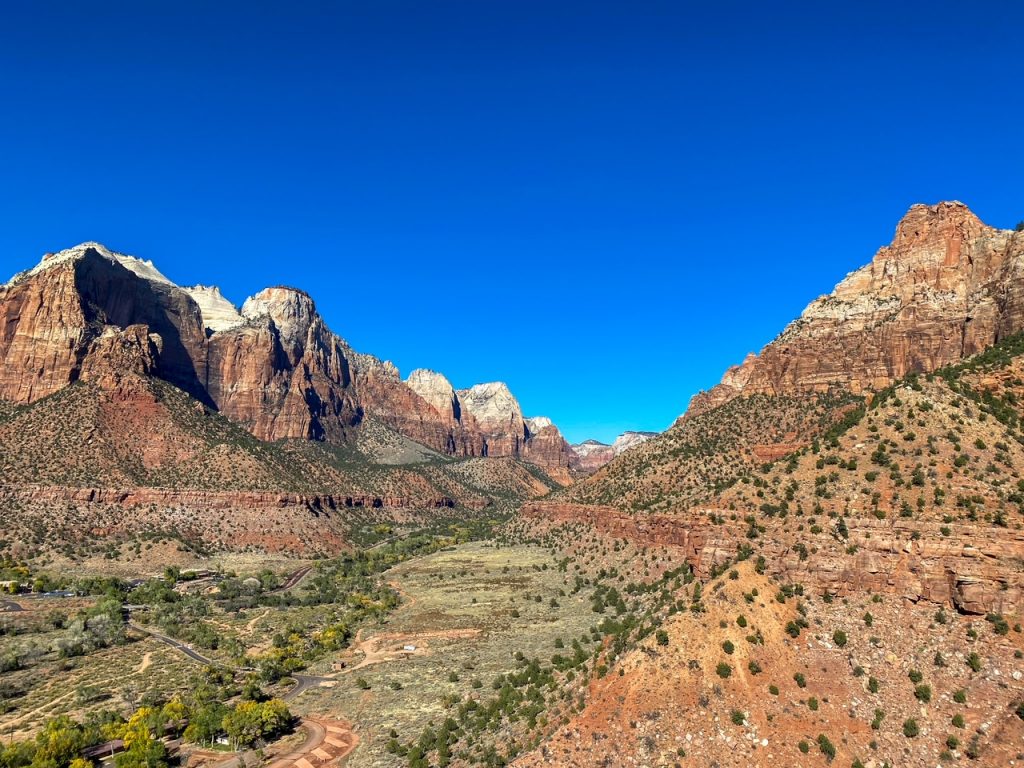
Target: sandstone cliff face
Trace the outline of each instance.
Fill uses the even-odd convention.
[[[878,250],[871,263],[847,276],[830,295],[815,300],[775,341],[727,372],[718,386],[693,398],[688,415],[705,411],[740,395],[823,392],[836,385],[856,393],[884,387],[911,372],[927,372],[971,355],[1024,327],[1024,234],[987,227],[963,203],[949,202],[933,206],[915,205],[898,225],[893,243]]]
[[[18,275],[0,289],[0,401],[32,403],[86,377],[108,377],[114,374],[113,358],[135,345],[131,371],[145,357],[145,374],[162,378],[236,421],[261,440],[300,439],[344,442],[368,415],[432,449],[454,456],[506,456],[526,459],[555,472],[564,483],[572,479],[567,469],[575,458],[554,427],[530,433],[516,400],[504,384],[482,385],[458,394],[442,375],[418,370],[404,383],[394,365],[354,351],[326,326],[309,294],[292,288],[270,287],[247,299],[239,312],[215,287],[180,288],[167,279],[152,263],[111,251],[94,242],[46,256],[39,265]]]
[[[505,384],[501,382],[482,383],[458,392],[459,400],[464,410],[474,417],[485,438],[487,447],[487,455],[497,457],[518,455],[526,438],[527,429],[519,403]]]
[[[617,437],[610,446],[595,440],[589,440],[571,446],[576,458],[576,463],[579,470],[586,474],[592,474],[626,451],[643,443],[659,434],[654,432],[626,431]]]
[[[96,244],[87,244],[47,257],[39,267],[19,275],[0,290],[0,363],[0,399],[18,403],[34,402],[78,380],[92,343],[108,325],[121,328],[142,324],[164,341],[155,373],[203,401],[208,401],[205,390],[206,340],[199,308],[185,293],[165,282],[140,278],[108,250]],[[132,259],[126,263],[141,271],[149,265]]]
[[[341,441],[358,419],[358,407],[355,401],[346,345],[326,328],[309,296],[295,289],[269,288],[246,300],[241,312],[245,324],[212,334],[209,340],[208,390],[219,410],[244,425],[260,439],[271,440],[290,438]]]

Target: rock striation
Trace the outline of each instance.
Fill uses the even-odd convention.
[[[912,602],[921,600],[949,606],[967,614],[1003,613],[1017,615],[1024,609],[1024,580],[1014,566],[1024,555],[1024,532],[1006,531],[979,525],[961,525],[948,536],[939,524],[924,525],[906,520],[881,521],[867,516],[848,520],[850,542],[857,547],[853,557],[822,550],[802,556],[787,536],[765,535],[760,548],[769,575],[783,583],[800,583],[822,594],[845,596],[865,591],[894,594]],[[710,523],[708,513],[729,516],[729,510],[702,509],[679,515],[634,515],[614,507],[551,502],[529,502],[520,509],[520,517],[543,528],[582,523],[610,539],[625,539],[637,546],[674,548],[702,579],[708,579],[715,567],[731,560],[747,541],[747,527],[741,522]]]
[[[971,355],[1024,328],[1024,233],[987,227],[961,202],[944,202],[932,206],[914,205],[899,223],[892,243],[880,249],[869,264],[849,274],[829,295],[818,298],[769,345],[726,373],[719,385],[692,398],[687,416],[706,411],[741,395],[825,392],[836,386],[856,393],[882,388],[912,372],[928,372]]]

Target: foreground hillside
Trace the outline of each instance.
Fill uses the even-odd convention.
[[[700,583],[679,592],[657,635],[642,640],[591,686],[586,704],[517,765],[774,765],[931,766],[967,760],[979,765],[1014,765],[1024,759],[1024,644],[1018,619],[1024,609],[1024,334],[1024,235],[986,227],[960,203],[914,207],[900,223],[894,241],[807,310],[765,349],[725,375],[720,386],[698,396],[676,426],[545,501],[526,504],[509,530],[595,569],[626,561],[647,580],[685,564]]]
[[[566,500],[583,503],[614,504],[630,509],[654,512],[706,500],[753,468],[804,445],[842,419],[844,414],[857,406],[859,399],[851,395],[825,395],[802,397],[773,397],[758,395],[735,399],[712,411],[680,421],[664,433],[637,446],[562,494]]]
[[[675,765],[761,766],[866,765],[932,766],[964,757],[992,766],[1014,764],[1024,739],[1024,723],[1015,710],[1024,694],[1021,634],[984,621],[968,622],[926,605],[907,607],[899,598],[862,594],[848,600],[824,600],[789,585],[783,590],[745,562],[702,587],[676,591],[678,611],[612,666],[607,675],[592,683],[587,706],[534,752],[513,764],[518,766]]]

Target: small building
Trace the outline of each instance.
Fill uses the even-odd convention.
[[[403,651],[410,652],[415,652],[417,649],[416,645],[408,644],[403,647]]]

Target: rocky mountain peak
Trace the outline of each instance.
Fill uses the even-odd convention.
[[[555,426],[550,418],[543,416],[539,416],[537,417],[531,417],[524,420],[531,435],[539,434],[543,429]]]
[[[241,316],[247,320],[270,319],[279,332],[283,346],[294,355],[298,353],[305,341],[311,328],[319,319],[315,304],[309,294],[298,289],[282,286],[278,286],[265,289],[247,299],[241,309]]]
[[[468,389],[459,390],[458,395],[463,408],[475,417],[483,427],[503,427],[511,423],[520,425],[524,423],[520,405],[504,382],[489,382],[475,385]]]
[[[443,416],[458,420],[460,413],[459,402],[454,388],[448,379],[442,374],[426,369],[418,369],[411,372],[405,383],[418,395],[428,403]]]
[[[245,323],[245,319],[235,306],[223,296],[219,288],[215,286],[196,285],[192,287],[184,289],[200,308],[204,325],[210,332],[219,332],[229,330]]]
[[[892,243],[879,249],[868,264],[846,276],[829,295],[818,298],[757,356],[749,356],[741,365],[728,370],[718,386],[693,398],[688,416],[722,404],[739,395],[825,392],[834,387],[857,392],[882,388],[911,372],[927,372],[981,351],[999,339],[1024,328],[1024,238],[983,224],[962,202],[914,205],[898,224]]]
[[[932,240],[948,241],[955,238],[963,240],[976,235],[986,228],[979,218],[964,204],[958,201],[947,201],[933,205],[919,204],[913,205],[898,223],[890,251],[897,253],[905,253],[915,247]]]

